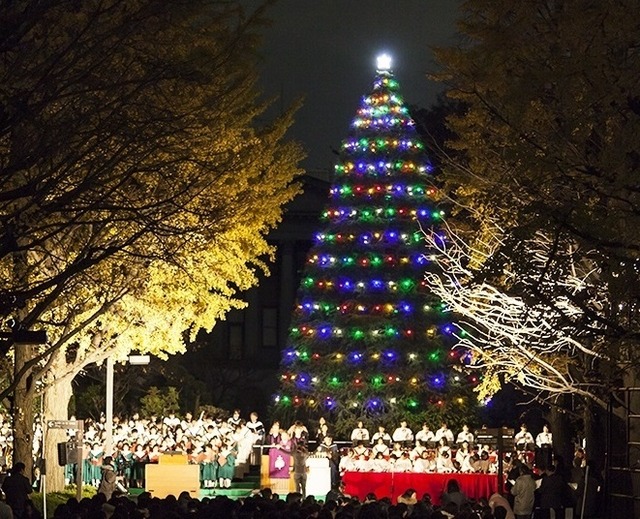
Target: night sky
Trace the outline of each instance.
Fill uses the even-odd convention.
[[[332,170],[336,158],[331,149],[337,149],[347,133],[361,98],[371,87],[375,72],[376,56],[385,51],[393,56],[393,69],[406,102],[426,108],[433,102],[442,86],[427,79],[427,74],[437,69],[430,47],[454,44],[458,0],[281,0],[269,10],[273,24],[265,29],[265,43],[263,51],[262,89],[266,94],[281,96],[283,102],[275,108],[288,105],[295,97],[304,96],[304,107],[298,112],[291,136],[302,143],[309,155],[303,166],[310,170]],[[243,0],[249,8],[259,1]]]

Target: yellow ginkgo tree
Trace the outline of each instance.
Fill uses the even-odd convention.
[[[5,373],[0,397],[10,403],[16,430],[15,458],[30,464],[34,400],[37,392],[45,392],[45,414],[64,419],[73,376],[84,366],[109,356],[118,360],[134,349],[162,356],[184,350],[185,332],[211,328],[230,309],[244,305],[236,294],[256,283],[258,270],[266,270],[274,251],[264,236],[281,220],[282,206],[300,192],[296,179],[302,154],[299,146],[286,140],[286,130],[292,124],[293,109],[271,119],[256,87],[259,37],[264,18],[264,7],[248,15],[237,3],[197,0],[162,2],[156,0],[90,0],[86,2],[29,3],[17,2],[0,6],[3,23],[12,25],[2,32],[0,86],[0,302],[8,339],[0,344],[0,354],[13,356],[13,373]],[[46,329],[48,344],[15,344],[8,324],[31,330]]]

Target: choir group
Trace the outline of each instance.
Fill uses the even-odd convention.
[[[458,472],[469,473],[497,473],[498,455],[494,444],[481,444],[467,424],[456,436],[444,422],[438,430],[432,431],[426,422],[415,435],[404,420],[390,435],[382,425],[373,435],[360,420],[350,434],[351,446],[341,451],[334,442],[325,419],[321,418],[315,438],[317,447],[315,454],[328,457],[339,474],[349,471],[448,473]],[[549,465],[551,461],[553,438],[546,424],[535,440],[524,423],[512,439],[516,454],[523,461],[530,461],[532,453],[537,452],[539,464]],[[280,451],[295,449],[297,445],[308,445],[310,433],[302,423],[297,422],[284,433],[276,422],[267,435],[267,442]],[[478,438],[484,437],[481,430]]]
[[[426,422],[415,434],[403,420],[390,434],[381,424],[372,435],[361,420],[352,431],[346,448],[343,442],[335,443],[329,422],[321,417],[313,434],[299,421],[285,429],[276,421],[267,432],[255,411],[245,420],[236,409],[228,419],[210,417],[203,414],[196,418],[190,412],[180,419],[173,412],[163,417],[142,418],[137,414],[126,420],[113,417],[113,450],[111,454],[116,470],[126,487],[144,487],[144,466],[149,463],[157,463],[160,455],[169,452],[180,452],[186,455],[189,463],[200,465],[200,479],[203,488],[229,487],[233,478],[242,478],[252,464],[257,464],[259,452],[254,447],[260,444],[280,468],[284,477],[292,464],[288,461],[300,454],[329,457],[334,482],[345,471],[472,473],[496,473],[498,456],[494,446],[481,443],[466,424],[456,436],[445,422],[434,432]],[[99,421],[85,420],[83,455],[83,479],[85,484],[98,487],[105,453],[105,420],[103,416]],[[550,459],[553,442],[552,435],[547,426],[534,438],[524,423],[513,439],[516,451],[522,459],[535,450]],[[0,447],[7,463],[6,452],[10,444],[10,426],[0,415]],[[34,455],[37,461],[42,435],[39,425],[34,435]],[[75,464],[65,466],[65,475],[69,483],[74,482]],[[67,431],[71,440],[76,432]],[[287,458],[284,464],[278,460]]]

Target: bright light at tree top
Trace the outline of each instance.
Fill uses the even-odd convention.
[[[385,53],[380,55],[377,58],[377,70],[382,71],[387,71],[391,69],[392,60],[391,56]]]

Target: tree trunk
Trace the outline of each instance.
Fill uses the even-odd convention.
[[[640,390],[630,390],[627,412],[629,416],[624,427],[628,426],[627,436],[629,441],[625,446],[629,469],[637,469],[640,458]],[[640,387],[640,378],[636,369],[629,369],[625,375],[624,382],[626,387],[636,389]],[[632,470],[629,474],[631,491],[628,493],[633,496],[640,496],[640,475],[636,470]],[[630,503],[634,504],[630,516],[636,517],[640,517],[640,503],[635,499]]]
[[[47,428],[45,432],[45,456],[47,471],[46,483],[48,492],[62,491],[65,485],[64,476],[64,467],[58,466],[57,447],[58,443],[67,442],[67,432],[63,429],[51,429]],[[72,396],[72,377],[66,377],[62,379],[57,379],[53,385],[47,387],[44,397],[44,416],[45,424],[50,420],[68,420],[68,408],[70,400]]]
[[[13,463],[20,462],[24,463],[26,468],[24,473],[32,482],[33,478],[33,435],[35,392],[32,384],[31,369],[20,378],[13,394],[12,413],[14,428],[14,444]],[[34,345],[14,344],[14,375],[17,379],[18,373],[33,356]]]
[[[549,418],[553,440],[554,451],[557,465],[563,472],[565,476],[570,472],[574,455],[574,446],[572,440],[573,434],[573,430],[569,416],[566,411],[569,405],[568,399],[568,395],[559,394],[555,400],[555,405],[551,405],[551,410]]]
[[[586,444],[587,458],[591,463],[591,470],[601,475],[604,465],[604,461],[607,454],[605,451],[606,443],[605,427],[604,426],[605,418],[604,413],[599,405],[587,402],[584,408],[584,423]]]
[[[200,408],[201,396],[200,392],[197,392],[195,396],[195,400],[193,408],[193,416],[195,417],[199,416]]]

